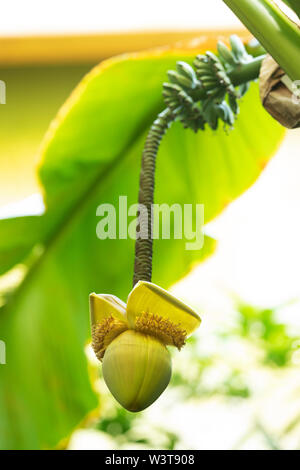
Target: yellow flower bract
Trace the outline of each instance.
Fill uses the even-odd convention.
[[[102,360],[106,349],[111,342],[121,333],[126,330],[131,329],[154,337],[166,345],[171,345],[175,346],[180,350],[185,343],[186,337],[192,333],[200,324],[201,320],[197,313],[185,304],[157,285],[144,281],[139,281],[130,293],[128,297],[127,305],[115,296],[104,294],[90,294],[90,305],[92,329],[93,348],[98,359]]]

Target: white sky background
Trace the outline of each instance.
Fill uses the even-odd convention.
[[[241,27],[240,22],[222,0],[150,0],[92,0],[9,0],[1,2],[0,29],[0,36],[9,35],[40,34],[71,33],[87,33],[115,31],[174,29],[190,29],[236,27]],[[284,10],[288,11],[287,7],[280,0],[276,0]]]
[[[149,1],[141,0],[54,0],[50,1],[32,0],[10,0],[1,3],[0,28],[0,35],[7,35],[61,33],[96,32],[152,29],[184,29],[188,28],[195,29],[213,27],[235,27],[241,24],[234,15],[221,0],[153,0]]]
[[[299,182],[300,168],[299,148],[300,140],[300,129],[288,131],[284,140],[276,155],[271,161],[258,180],[250,189],[234,202],[217,218],[207,226],[207,232],[219,240],[217,253],[193,272],[190,276],[175,286],[176,292],[195,304],[203,304],[204,310],[212,310],[221,317],[224,317],[224,299],[233,294],[237,294],[245,301],[265,307],[278,306],[287,302],[300,299],[300,221],[299,217],[300,205],[300,186]],[[299,305],[293,304],[288,309],[294,312],[293,321],[300,325]]]

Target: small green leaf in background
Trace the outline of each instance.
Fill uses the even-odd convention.
[[[17,263],[23,262],[37,244],[40,248],[39,254],[28,264],[28,274],[9,300],[0,310],[0,336],[7,344],[7,365],[0,368],[0,449],[29,449],[54,447],[80,423],[87,413],[97,406],[98,399],[91,386],[84,349],[89,337],[88,293],[92,291],[112,293],[126,300],[132,280],[134,244],[132,240],[99,240],[96,236],[96,207],[103,203],[113,203],[117,208],[119,195],[127,195],[129,205],[137,201],[139,170],[142,148],[150,124],[163,106],[161,93],[167,70],[173,68],[177,60],[191,61],[196,53],[170,50],[122,57],[105,62],[86,76],[59,113],[49,131],[44,144],[40,173],[47,209],[43,216],[0,221],[0,248],[2,273]],[[156,203],[204,203],[206,222],[212,219],[254,182],[276,149],[283,134],[282,128],[260,106],[257,85],[253,85],[241,106],[241,113],[234,130],[226,135],[223,130],[200,132],[196,135],[176,123],[165,138],[158,155],[156,190]],[[154,248],[154,281],[166,288],[187,272],[191,266],[213,251],[214,241],[207,237],[202,251],[185,251],[185,240],[156,240]]]

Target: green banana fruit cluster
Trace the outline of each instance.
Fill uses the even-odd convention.
[[[245,94],[249,86],[248,82],[236,88],[230,78],[230,73],[242,64],[249,62],[253,58],[247,52],[242,41],[234,34],[230,39],[231,50],[223,42],[218,42],[218,56],[209,51],[202,55],[198,55],[193,62],[193,67],[183,62],[178,62],[175,71],[168,71],[169,83],[163,83],[163,96],[166,104],[175,118],[179,120],[185,128],[190,128],[196,132],[200,129],[204,129],[206,123],[214,130],[218,128],[219,120],[231,128],[239,111],[238,100]]]

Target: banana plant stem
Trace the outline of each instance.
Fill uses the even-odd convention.
[[[275,3],[269,0],[223,0],[226,4],[237,16],[275,60],[292,80],[296,80],[300,79],[300,63],[299,59],[300,51],[300,28],[288,18],[279,8]]]
[[[231,81],[234,86],[238,86],[242,84],[247,82],[252,81],[258,78],[262,62],[266,55],[262,55],[255,58],[247,63],[238,65],[235,69],[228,74]]]
[[[143,151],[140,178],[139,195],[138,199],[139,205],[139,213],[135,249],[135,257],[133,287],[140,279],[151,282],[152,274],[152,259],[153,241],[152,237],[153,221],[152,212],[153,208],[156,158],[161,140],[174,119],[171,111],[167,108],[159,114],[157,118],[152,125],[148,134]]]
[[[147,136],[142,156],[138,199],[139,205],[139,213],[135,249],[135,260],[134,267],[133,286],[140,280],[151,282],[152,274],[152,261],[153,241],[152,237],[153,221],[153,216],[152,212],[153,208],[156,158],[161,140],[175,118],[169,108],[167,108],[160,113],[152,125]],[[258,56],[248,63],[239,65],[232,72],[228,74],[233,84],[237,86],[255,79],[258,77],[260,68],[262,61],[265,56]],[[202,87],[194,91],[193,96],[191,95],[196,101],[205,98],[206,91]]]

